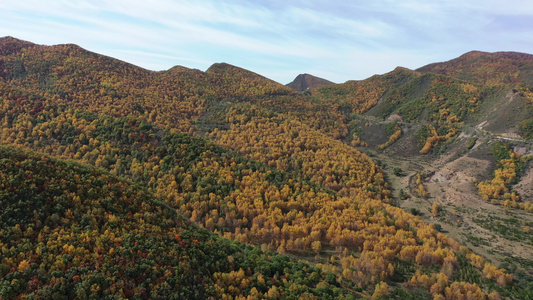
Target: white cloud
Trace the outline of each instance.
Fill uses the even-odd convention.
[[[376,73],[388,72],[398,65],[415,68],[430,62],[446,60],[473,49],[530,51],[533,47],[533,24],[514,20],[526,20],[533,15],[533,3],[523,0],[500,1],[496,0],[438,0],[434,1],[416,0],[389,0],[334,2],[323,0],[250,1],[210,0],[206,1],[138,0],[46,0],[5,0],[0,3],[0,35],[10,35],[39,43],[48,44],[73,42],[93,51],[123,59],[147,68],[160,70],[169,68],[174,64],[195,68],[205,68],[212,62],[226,61],[283,82],[288,82],[297,75],[289,72],[319,72],[334,81],[341,82],[351,79],[361,79]]]

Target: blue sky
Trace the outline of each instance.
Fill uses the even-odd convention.
[[[225,62],[248,69],[284,84],[289,82],[300,73],[309,73],[338,83],[353,79],[357,80],[388,72],[399,66],[415,69],[429,63],[448,60],[471,50],[533,52],[533,1],[527,0],[372,0],[332,1],[318,0],[252,1],[234,0],[176,1],[166,0],[1,0],[0,5],[0,36],[11,36],[40,44],[76,43],[88,50],[114,57],[151,70],[165,70],[175,65],[205,70],[214,62]]]

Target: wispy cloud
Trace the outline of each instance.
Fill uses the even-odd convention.
[[[232,0],[183,1],[161,0],[80,0],[76,1],[58,0],[45,1],[37,0],[5,0],[0,3],[0,35],[10,35],[43,44],[74,42],[90,50],[119,58],[149,69],[167,69],[176,64],[205,70],[211,63],[224,61],[247,68],[285,84],[299,73],[307,72],[339,82],[351,79],[362,79],[376,73],[384,73],[399,65],[415,68],[430,62],[446,60],[473,49],[490,51],[511,50],[529,52],[533,47],[533,9],[533,4],[518,0],[501,1],[497,0],[438,0],[434,1],[412,0],[341,1],[311,0],[236,1]]]

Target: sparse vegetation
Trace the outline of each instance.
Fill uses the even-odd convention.
[[[522,137],[528,140],[533,140],[533,119],[528,119],[521,121],[519,124],[519,132]]]
[[[477,137],[472,137],[469,142],[467,146],[467,150],[471,150],[475,145],[477,141]]]
[[[509,187],[513,184],[517,182],[520,175],[524,168],[524,164],[525,160],[518,154],[512,151],[509,145],[501,142],[496,142],[491,145],[491,150],[497,164],[498,168],[495,170],[493,179],[489,181],[484,181],[477,184],[480,194],[484,200],[489,201],[494,204],[500,204],[507,207],[518,208],[528,211],[533,211],[533,206],[529,201],[524,203],[520,202],[520,198],[516,191],[512,191]]]
[[[410,211],[411,214],[416,216],[421,215],[421,213],[419,209],[415,208],[411,208]]]
[[[399,139],[402,133],[401,127],[396,123],[390,123],[386,125],[386,132],[389,133],[389,140],[385,143],[377,146],[377,148],[382,150],[386,148],[395,142]]]
[[[393,174],[396,176],[401,177],[406,176],[406,175],[400,167],[394,167],[393,170]]]

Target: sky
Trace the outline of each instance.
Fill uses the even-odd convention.
[[[515,51],[533,54],[533,1],[527,0],[354,0],[348,1],[314,0],[195,0],[1,0],[0,5],[0,36],[9,36],[45,45],[74,43],[88,50],[123,60],[150,70],[165,70],[177,65],[205,71],[213,63],[224,62],[244,68],[284,84],[289,83],[300,73],[307,73],[339,83],[349,80],[361,80],[376,74],[386,73],[399,66],[415,69],[430,63],[450,60],[472,50],[489,51]]]

